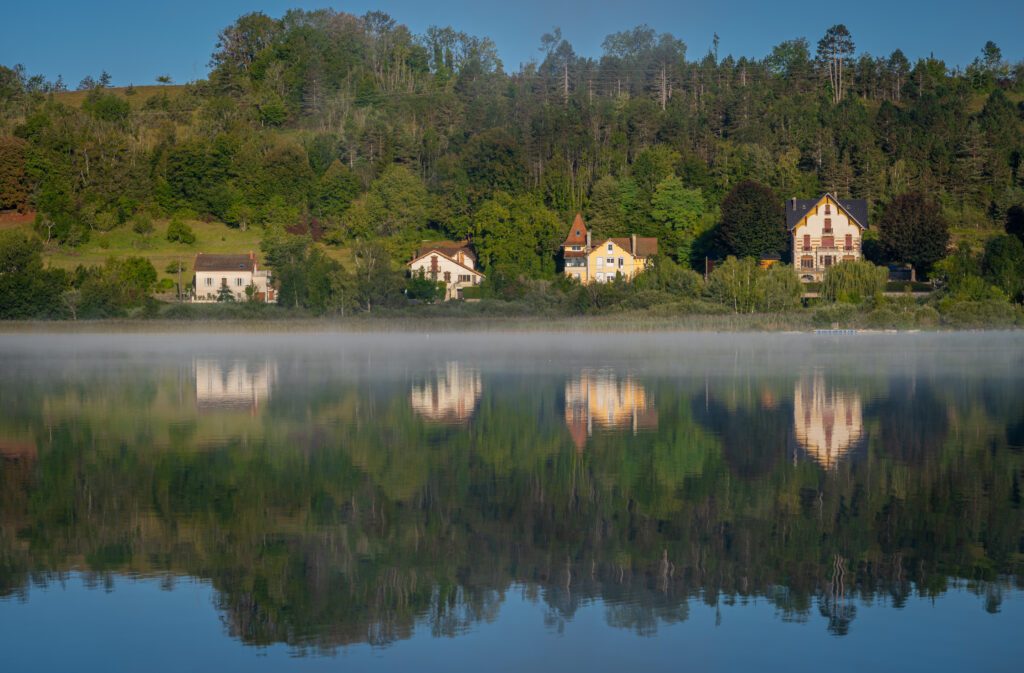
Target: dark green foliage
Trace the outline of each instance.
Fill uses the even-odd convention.
[[[29,144],[20,138],[8,136],[0,136],[0,210],[11,209],[23,210],[28,206],[31,189],[31,184],[27,171],[27,164]]]
[[[782,255],[788,248],[788,233],[785,227],[783,205],[771,189],[752,181],[746,181],[736,186],[726,197],[722,204],[721,221],[719,228],[719,239],[724,252],[739,257],[751,257],[758,258],[771,255]]]
[[[181,219],[176,217],[171,220],[168,226],[166,234],[166,240],[170,242],[179,242],[188,245],[195,243],[195,235],[191,227]]]
[[[988,242],[985,249],[982,265],[982,270],[986,280],[1002,290],[1012,301],[1019,301],[1024,290],[1024,245],[1017,237],[1006,235],[995,237]]]
[[[892,261],[910,263],[921,272],[927,273],[936,262],[945,256],[949,239],[949,225],[938,203],[920,192],[913,192],[896,196],[886,207],[879,225],[881,243],[888,257]]]
[[[430,304],[443,299],[445,294],[445,283],[442,281],[435,281],[427,277],[422,270],[419,273],[410,275],[406,282],[405,293],[408,299]]]
[[[128,101],[114,94],[104,92],[99,89],[95,89],[88,94],[82,105],[83,110],[98,120],[115,123],[122,123],[127,120],[130,112],[130,106]]]
[[[1024,205],[1015,205],[1008,209],[1005,221],[1005,230],[1007,234],[1012,235],[1024,242]]]
[[[43,269],[41,253],[42,245],[36,237],[14,230],[0,230],[0,319],[18,319],[56,317],[63,313],[61,296],[67,285],[65,273],[58,269]]]

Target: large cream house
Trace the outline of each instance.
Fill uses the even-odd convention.
[[[247,254],[197,254],[194,265],[194,288],[193,301],[202,303],[218,301],[222,287],[227,287],[236,301],[245,301],[250,298],[246,290],[251,285],[254,290],[251,300],[266,303],[276,303],[276,292],[273,286],[270,271],[259,269],[256,256],[251,252]]]
[[[862,259],[861,246],[863,234],[868,225],[868,210],[867,201],[862,199],[838,199],[830,194],[826,194],[815,200],[791,199],[786,205],[787,224],[792,236],[793,264],[801,279],[806,282],[817,282],[822,280],[825,270],[841,261]]]
[[[649,265],[652,257],[657,254],[657,239],[632,235],[628,237],[606,238],[594,244],[581,215],[577,213],[566,239],[562,246],[564,262],[564,274],[583,284],[595,282],[608,282],[620,276],[627,280],[631,280]]]
[[[465,288],[479,285],[484,280],[484,275],[475,269],[476,257],[465,242],[442,241],[421,246],[413,260],[407,264],[410,274],[421,274],[436,281],[443,281],[446,287],[444,300],[461,299]]]

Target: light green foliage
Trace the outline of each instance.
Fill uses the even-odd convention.
[[[826,301],[857,304],[876,299],[884,292],[889,273],[885,267],[877,266],[867,261],[843,261],[826,270],[821,287],[821,295]]]
[[[729,307],[736,313],[752,313],[757,309],[761,301],[761,288],[758,281],[762,272],[755,258],[738,258],[730,256],[714,270],[708,281],[708,294],[715,301]]]
[[[708,281],[707,291],[711,299],[732,309],[734,313],[775,312],[791,310],[799,306],[803,287],[792,267],[780,264],[773,265],[766,270],[761,268],[757,260],[753,258],[736,258],[730,256],[714,270]]]
[[[344,216],[345,234],[351,238],[386,237],[394,236],[415,241],[428,223],[432,207],[432,200],[420,178],[404,166],[392,165],[374,182],[367,193],[353,203]]]
[[[154,225],[151,217],[144,213],[138,213],[132,220],[132,230],[136,233],[142,236],[147,236],[153,233],[154,229]]]
[[[499,192],[494,198],[482,204],[473,220],[474,230],[474,245],[482,267],[487,270],[500,266],[506,266],[527,277],[536,278],[554,275],[554,256],[561,239],[564,235],[564,225],[558,217],[532,197],[526,196],[515,197]]]
[[[704,288],[704,282],[702,276],[688,268],[678,265],[669,257],[662,255],[657,255],[646,269],[633,280],[632,284],[639,290],[649,289],[672,294],[674,299],[683,298],[696,298],[701,294]]]
[[[166,234],[166,240],[170,242],[177,242],[189,245],[195,243],[195,235],[191,227],[183,220],[177,216],[172,218],[168,226]]]
[[[765,312],[778,312],[790,310],[800,307],[801,298],[804,288],[793,268],[783,264],[773,264],[767,269],[761,272],[758,278],[759,294],[759,310]]]
[[[700,232],[706,208],[701,189],[686,188],[678,177],[670,176],[661,181],[657,186],[651,200],[651,216],[662,228],[658,231],[659,245],[677,261],[683,264],[689,264],[694,241]]]
[[[323,217],[334,218],[342,216],[359,193],[359,185],[357,176],[348,168],[335,159],[328,167],[319,180],[318,184],[316,201],[318,213]]]

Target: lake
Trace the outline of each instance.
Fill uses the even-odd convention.
[[[1020,670],[1024,645],[1024,336],[1018,333],[808,335],[645,333],[223,333],[169,334],[3,334],[0,338],[0,664],[3,671],[558,670]]]

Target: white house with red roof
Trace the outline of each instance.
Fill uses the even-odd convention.
[[[486,277],[476,269],[477,258],[468,245],[468,241],[441,241],[422,245],[412,260],[407,264],[410,274],[422,274],[427,278],[445,283],[445,300],[459,299],[463,298],[463,289],[478,286]]]

